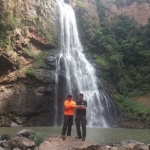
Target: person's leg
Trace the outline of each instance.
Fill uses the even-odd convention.
[[[83,137],[82,135],[82,140],[84,141],[86,137],[86,125],[87,121],[85,117],[82,117],[81,121],[82,129],[82,133]]]
[[[71,132],[73,123],[73,116],[69,116],[68,119],[68,125],[67,136],[71,136]]]
[[[67,124],[65,122],[63,125],[62,131],[62,135],[66,135],[67,128]]]
[[[64,121],[62,131],[62,139],[65,139],[66,131],[67,131],[68,121],[68,116],[65,115],[64,117]]]
[[[75,120],[77,133],[79,139],[83,138],[81,136],[80,123],[80,117],[77,116]]]
[[[72,125],[68,125],[67,136],[71,136]]]

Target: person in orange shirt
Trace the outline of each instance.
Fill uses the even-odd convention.
[[[73,122],[74,108],[78,108],[78,105],[77,107],[75,101],[72,100],[72,95],[68,95],[68,99],[66,101],[65,99],[64,105],[65,109],[64,114],[64,121],[62,131],[62,139],[64,140],[66,137],[66,130],[67,132],[67,136],[71,136],[71,133]]]

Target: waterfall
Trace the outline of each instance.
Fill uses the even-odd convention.
[[[63,107],[64,107],[63,103],[68,94],[73,94],[73,99],[77,100],[79,93],[84,93],[84,99],[88,102],[87,113],[87,118],[88,126],[108,127],[110,120],[114,119],[113,114],[115,117],[115,110],[111,111],[114,104],[105,92],[102,87],[101,83],[96,76],[95,70],[89,62],[85,56],[83,52],[83,48],[80,42],[78,32],[75,16],[74,12],[71,6],[63,2],[63,0],[58,1],[60,19],[61,37],[60,53],[57,59],[56,82],[56,88],[55,111],[55,125],[61,125],[63,116]]]

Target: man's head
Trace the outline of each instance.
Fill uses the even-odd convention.
[[[68,100],[71,100],[72,99],[72,95],[68,95]]]
[[[80,93],[79,95],[79,99],[82,100],[83,100],[84,95],[82,94],[84,93]]]

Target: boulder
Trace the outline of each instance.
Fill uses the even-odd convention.
[[[34,134],[34,131],[28,129],[24,129],[22,130],[17,133],[17,136],[19,136],[22,137],[20,136],[28,138],[33,132]]]
[[[111,150],[119,150],[119,148],[117,147],[111,147]]]
[[[28,149],[28,148],[32,150],[33,150],[35,146],[35,143],[32,141],[24,137],[16,137],[12,138],[12,139],[8,141],[8,146],[9,144],[10,149],[18,148],[23,149]]]
[[[12,149],[15,150],[20,150],[22,149],[16,148]]]
[[[65,150],[102,150],[99,145],[92,141],[87,140],[83,141],[79,139],[74,138],[76,137],[72,137],[68,136],[65,140],[61,140],[63,139],[59,136],[55,136],[57,137],[48,138],[50,139],[46,141],[41,144],[40,145],[37,149],[36,147],[36,150],[60,150],[58,149]]]
[[[4,150],[1,146],[0,149],[0,150]]]
[[[4,147],[4,146],[6,142],[6,140],[0,140],[0,147]],[[1,150],[1,149],[0,148],[0,150]]]
[[[14,127],[18,127],[20,126],[16,123],[15,122],[11,122],[11,125],[9,126]]]
[[[143,143],[133,140],[129,140],[121,142],[121,146],[120,144],[118,145],[119,144],[110,146],[107,145],[102,147],[102,150],[150,150],[150,145],[147,145]]]
[[[10,140],[12,138],[8,135],[6,134],[2,134],[4,135],[1,135],[0,140],[3,140],[1,141],[6,140]]]
[[[122,150],[149,150],[150,148],[150,146],[148,145],[146,145],[143,143],[132,140],[128,141],[123,142],[123,146],[119,149]]]

